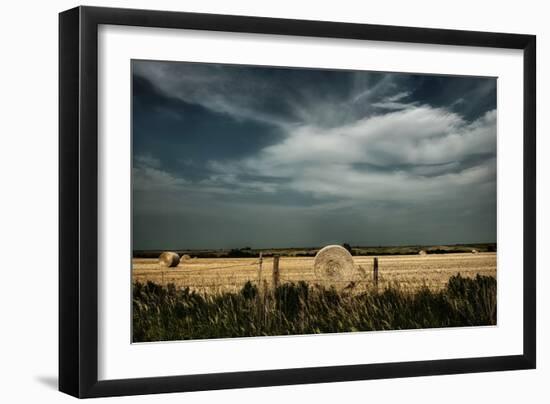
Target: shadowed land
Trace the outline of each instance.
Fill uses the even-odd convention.
[[[172,285],[164,287],[150,282],[146,284],[136,283],[133,289],[133,342],[265,336],[408,329],[495,325],[497,315],[496,278],[478,275],[474,279],[457,276],[450,277],[444,288],[434,292],[426,287],[411,292],[393,286],[382,291],[368,289],[360,293],[308,284],[302,281],[297,283],[287,283],[264,292],[248,281],[237,293],[205,294],[193,292],[189,288],[179,289]]]

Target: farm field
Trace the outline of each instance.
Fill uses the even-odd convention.
[[[145,283],[149,281],[159,285],[173,284],[178,288],[189,287],[191,291],[213,294],[228,292],[238,292],[248,280],[257,285],[260,275],[258,258],[193,258],[181,261],[177,267],[171,268],[161,267],[156,258],[133,258],[132,282]],[[415,291],[425,286],[434,292],[443,289],[451,276],[459,274],[466,278],[473,278],[477,275],[496,277],[497,253],[476,253],[467,253],[414,255],[391,255],[379,257],[379,289],[385,289],[393,285],[403,290]],[[279,263],[281,284],[302,281],[329,287],[325,280],[316,278],[313,268],[313,257],[286,257],[282,256]],[[353,278],[338,282],[335,286],[344,288],[353,282],[353,289],[359,291],[367,289],[372,286],[373,256],[353,256],[356,269]],[[261,274],[262,284],[267,283],[268,288],[272,281],[273,257],[263,258]]]

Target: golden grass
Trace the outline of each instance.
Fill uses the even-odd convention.
[[[246,281],[258,282],[258,258],[192,258],[181,262],[176,268],[162,268],[156,259],[133,259],[132,281],[141,283],[151,281],[161,285],[172,283],[179,287],[189,287],[193,290],[212,293],[233,292],[240,290]],[[452,254],[379,256],[379,288],[384,288],[397,283],[401,288],[416,290],[424,285],[433,290],[438,290],[444,287],[450,276],[460,273],[464,277],[473,277],[477,274],[496,277],[496,253],[456,253]],[[327,286],[327,282],[321,279],[316,279],[313,269],[313,257],[280,257],[280,282],[297,282],[302,280],[312,284],[318,283]],[[355,290],[363,290],[372,286],[373,256],[353,256],[357,272],[351,279],[341,282],[335,286],[342,287],[348,286],[351,281],[355,282]],[[264,258],[262,266],[262,278],[270,287],[273,258]]]

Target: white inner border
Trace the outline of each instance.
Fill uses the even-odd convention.
[[[98,245],[99,251],[98,376],[99,380],[238,371],[456,358],[522,354],[522,349],[523,187],[522,171],[523,129],[522,98],[523,90],[523,55],[521,51],[479,48],[391,43],[382,42],[163,29],[119,26],[100,26],[98,35],[99,181],[99,214]],[[146,59],[388,71],[493,76],[498,78],[498,327],[489,327],[331,334],[308,336],[246,338],[142,344],[131,344],[131,298],[130,267],[131,235],[130,192],[131,135],[130,130],[130,59]]]

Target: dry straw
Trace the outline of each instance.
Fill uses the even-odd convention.
[[[190,260],[192,258],[189,255],[185,254],[183,255],[182,255],[180,259],[180,263],[184,261]]]
[[[168,267],[174,267],[178,265],[180,261],[180,258],[178,254],[173,252],[163,252],[159,257],[159,263],[161,266]]]
[[[317,278],[329,281],[351,280],[355,270],[353,258],[348,250],[338,245],[330,245],[319,250],[314,260],[314,271]]]

